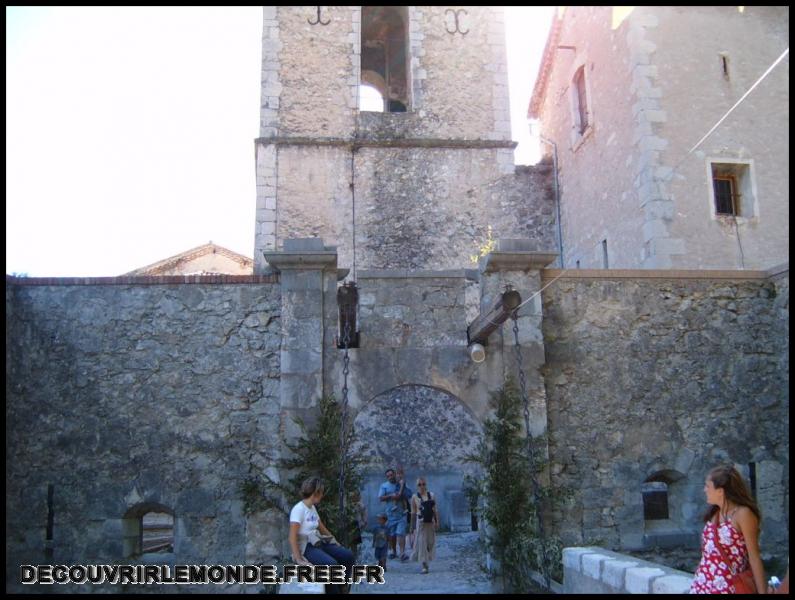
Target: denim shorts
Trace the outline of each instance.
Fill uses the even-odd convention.
[[[400,514],[398,519],[392,520],[388,520],[386,526],[390,537],[400,536],[403,537],[406,535],[407,527],[407,523],[402,514]]]

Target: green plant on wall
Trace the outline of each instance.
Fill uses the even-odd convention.
[[[475,453],[467,458],[483,467],[484,476],[479,482],[467,481],[470,498],[483,497],[481,513],[489,526],[486,543],[490,551],[499,561],[502,574],[511,592],[525,593],[533,589],[529,575],[529,569],[539,572],[543,571],[543,557],[545,551],[552,579],[562,580],[562,544],[556,536],[546,535],[542,540],[538,527],[538,513],[543,509],[534,502],[531,473],[537,478],[544,466],[540,449],[545,441],[538,437],[533,442],[537,446],[532,462],[527,453],[527,442],[523,432],[521,397],[513,381],[509,380],[503,388],[492,395],[491,404],[495,415],[484,424],[484,434]],[[552,498],[552,492],[546,488],[541,488],[540,503],[545,506]]]
[[[324,481],[325,491],[323,500],[317,507],[322,521],[343,545],[349,543],[350,525],[355,519],[352,503],[352,494],[361,487],[361,460],[346,451],[344,482],[345,496],[345,515],[339,515],[339,467],[342,454],[340,444],[341,406],[333,397],[323,397],[318,405],[319,414],[316,424],[310,432],[302,419],[295,419],[303,434],[294,444],[286,443],[293,456],[277,461],[277,468],[291,473],[285,483],[275,481],[265,474],[248,478],[240,484],[239,489],[246,514],[269,509],[277,509],[288,515],[293,505],[301,499],[299,490],[304,480],[311,476],[318,476]],[[347,448],[351,447],[354,436],[353,426],[349,424],[345,443]]]
[[[490,224],[487,228],[487,237],[485,241],[478,246],[477,254],[470,255],[470,261],[475,264],[477,264],[480,258],[488,254],[496,249],[496,242],[492,236],[492,228]]]

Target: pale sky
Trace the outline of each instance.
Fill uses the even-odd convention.
[[[248,256],[253,256],[255,200],[254,140],[259,132],[262,7],[7,7],[6,144],[6,272],[38,277],[115,276],[211,241]],[[513,139],[518,142],[516,164],[532,164],[539,159],[537,144],[529,136],[526,112],[552,15],[553,7],[506,7],[509,82]]]

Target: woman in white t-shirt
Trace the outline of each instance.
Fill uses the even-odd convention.
[[[311,477],[303,482],[300,490],[303,499],[294,506],[290,514],[290,524],[289,539],[293,560],[298,564],[331,565],[340,564],[346,566],[346,577],[350,575],[354,559],[353,553],[339,544],[331,533],[322,522],[318,514],[316,506],[324,496],[324,485],[321,479],[317,477]]]

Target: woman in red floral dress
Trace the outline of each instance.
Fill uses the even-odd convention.
[[[702,536],[702,557],[689,593],[708,594],[737,594],[737,575],[750,567],[757,590],[764,594],[766,589],[764,569],[761,560],[758,542],[758,534],[761,515],[753,497],[738,471],[730,465],[713,468],[706,478],[704,490],[709,508],[705,516],[705,525]]]

